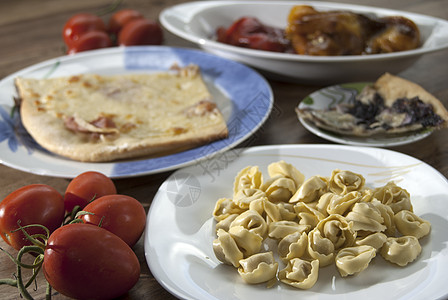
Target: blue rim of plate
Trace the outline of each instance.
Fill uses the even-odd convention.
[[[324,139],[334,142],[347,145],[359,146],[389,147],[409,144],[423,139],[432,134],[433,130],[429,129],[424,129],[419,131],[403,134],[399,134],[387,136],[383,135],[379,136],[361,137],[352,136],[336,133],[320,128],[299,116],[299,121],[307,130]],[[308,108],[329,108],[336,104],[347,103],[353,100],[362,90],[367,85],[372,82],[355,82],[351,83],[333,85],[316,91],[304,98],[299,104],[299,109]]]
[[[203,146],[177,153],[154,158],[146,158],[106,163],[93,163],[86,164],[86,170],[98,170],[113,178],[118,178],[154,174],[172,170],[198,162],[230,149],[246,140],[266,121],[273,107],[273,94],[270,86],[264,78],[257,72],[245,65],[198,50],[193,49],[158,46],[143,46],[141,47],[118,47],[89,51],[72,56],[65,56],[38,64],[13,74],[0,81],[0,85],[11,83],[13,79],[19,75],[24,76],[38,68],[47,68],[50,73],[52,68],[62,68],[65,62],[91,56],[114,54],[118,51],[122,53],[123,59],[124,71],[153,71],[168,70],[173,63],[183,66],[190,64],[197,64],[200,68],[205,81],[209,81],[231,101],[231,112],[227,121],[229,132],[229,137]],[[48,152],[38,146],[23,128],[18,113],[11,117],[1,98],[0,100],[0,145],[6,143],[10,152],[16,152],[18,148],[22,147],[26,148],[28,156],[32,156],[37,152],[52,159],[60,159],[61,166],[69,160]],[[73,177],[80,173],[78,169],[74,172],[70,170],[50,173],[45,172],[45,161],[43,161],[42,169],[37,172],[40,174],[61,177]],[[37,173],[22,166],[4,159],[2,154],[0,160],[5,165],[28,172]],[[88,72],[95,72],[94,65]],[[105,172],[105,166],[109,166],[110,170]],[[11,101],[9,108],[13,106],[11,94]],[[85,164],[80,161],[75,164]]]

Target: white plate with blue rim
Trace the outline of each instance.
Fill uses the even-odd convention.
[[[382,134],[365,137],[361,137],[341,134],[320,128],[311,122],[299,116],[299,121],[307,130],[320,137],[326,140],[342,144],[360,146],[389,147],[403,145],[419,141],[431,135],[433,131],[432,129],[424,129],[416,131],[399,134]],[[365,86],[372,83],[366,82],[358,82],[354,83],[350,83],[334,85],[317,90],[306,97],[298,104],[298,109],[314,109],[318,110],[329,109],[336,105],[347,103],[352,103]]]
[[[148,214],[144,245],[146,259],[152,273],[159,283],[178,298],[202,300],[303,299],[336,300],[375,299],[394,300],[447,299],[448,293],[447,277],[448,251],[448,180],[439,172],[427,164],[413,157],[394,151],[373,147],[362,147],[342,145],[274,145],[230,150],[215,158],[174,172],[160,187],[153,201]],[[267,177],[267,165],[281,160],[290,163],[308,178],[315,175],[330,176],[333,169],[349,170],[362,175],[368,188],[381,187],[391,180],[409,192],[415,214],[431,223],[431,233],[419,240],[423,250],[413,262],[402,268],[388,262],[378,253],[366,269],[354,276],[341,277],[334,264],[320,269],[316,284],[308,290],[300,290],[279,282],[269,289],[265,283],[254,285],[246,284],[233,266],[221,263],[216,257],[213,250],[213,242],[216,237],[213,211],[218,198],[232,198],[235,177],[239,171],[248,166],[258,166],[260,171]],[[279,261],[279,269],[285,266]]]
[[[58,57],[29,67],[8,76],[0,81],[0,162],[12,168],[31,173],[57,177],[72,178],[85,171],[98,171],[112,178],[121,178],[153,174],[177,169],[211,157],[232,148],[251,137],[265,121],[271,112],[273,104],[273,94],[271,88],[265,79],[252,69],[239,63],[198,50],[158,46],[144,46],[140,47],[118,47],[82,52],[75,55]],[[192,63],[200,67],[205,82],[219,108],[225,117],[229,131],[228,138],[199,147],[178,153],[154,158],[143,158],[105,163],[90,163],[74,161],[49,152],[37,144],[26,131],[21,122],[19,113],[13,110],[16,93],[13,79],[19,76],[38,78],[66,76],[83,73],[96,73],[101,75],[126,73],[166,71],[174,64],[185,66]]]

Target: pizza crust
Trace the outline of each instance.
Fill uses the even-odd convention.
[[[149,74],[138,74],[103,76],[92,74],[82,74],[75,76],[46,79],[17,78],[15,82],[21,99],[21,116],[23,125],[34,139],[43,147],[52,152],[74,160],[88,162],[103,162],[147,156],[159,156],[174,153],[209,143],[229,136],[226,123],[220,111],[213,102],[198,69],[189,67],[172,72]],[[105,121],[105,127],[97,126],[94,120]],[[67,126],[70,122],[74,127]]]
[[[409,99],[417,96],[424,102],[432,105],[435,113],[442,117],[446,121],[443,123],[443,127],[448,127],[448,112],[442,103],[434,96],[419,85],[415,83],[397,76],[391,75],[390,73],[386,73],[377,80],[374,85],[375,89],[384,97],[386,106],[391,106],[393,102],[397,99],[402,98],[407,98]]]

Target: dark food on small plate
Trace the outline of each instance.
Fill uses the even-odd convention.
[[[348,11],[317,11],[312,6],[304,5],[296,5],[291,9],[287,19],[287,25],[285,29],[272,27],[265,24],[260,20],[254,17],[246,16],[236,20],[229,28],[219,27],[216,31],[216,39],[220,42],[236,46],[260,50],[308,55],[325,56],[374,54],[395,52],[415,49],[420,46],[420,31],[416,24],[410,19],[400,16],[375,17]]]
[[[399,77],[386,73],[374,83],[365,87],[352,101],[334,105],[326,109],[316,109],[312,107],[303,106],[296,109],[298,116],[320,128],[333,132],[354,136],[371,136],[381,134],[401,134],[426,129],[439,129],[448,127],[448,112],[440,101],[417,84]]]

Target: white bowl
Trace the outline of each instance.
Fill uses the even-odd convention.
[[[418,60],[422,55],[448,48],[448,21],[438,18],[408,12],[357,5],[311,1],[203,1],[181,4],[165,9],[160,15],[161,24],[169,31],[182,38],[197,44],[205,50],[221,56],[241,62],[258,69],[268,75],[284,80],[314,84],[330,84],[355,81],[374,80],[385,72],[395,74],[408,68]],[[264,24],[282,28],[286,28],[287,16],[292,6],[301,4],[311,5],[318,10],[346,10],[366,14],[381,16],[397,15],[409,18],[417,24],[420,30],[422,38],[422,46],[418,49],[387,54],[336,56],[314,56],[280,53],[256,50],[233,46],[218,42],[214,40],[215,30],[220,26],[228,26],[241,17],[246,16],[253,16],[259,18]]]

